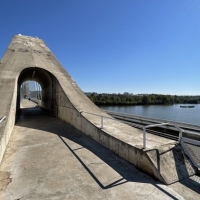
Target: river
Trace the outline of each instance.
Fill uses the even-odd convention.
[[[146,116],[160,119],[173,120],[171,121],[183,122],[191,124],[195,124],[200,125],[200,104],[176,104],[172,105],[151,105],[123,106],[119,106],[113,105],[115,106],[105,105],[98,106],[102,109],[117,112],[126,113],[135,115]],[[193,108],[180,108],[180,106],[196,106]]]

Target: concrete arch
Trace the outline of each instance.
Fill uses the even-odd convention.
[[[19,106],[19,92],[21,84],[26,81],[31,81],[29,80],[35,81],[39,83],[42,89],[42,98],[39,102],[40,106],[50,111],[53,115],[57,116],[57,114],[53,106],[56,104],[52,102],[55,100],[55,93],[53,93],[54,86],[57,82],[56,78],[48,71],[44,69],[37,67],[30,67],[23,70],[22,70],[18,78],[18,95],[17,100],[18,98],[17,106],[17,110],[20,109]]]
[[[26,81],[33,80],[37,82],[41,85],[42,88],[45,88],[52,83],[52,77],[51,79],[52,74],[46,70],[43,69],[38,67],[28,67],[30,68],[25,68],[20,74],[18,80],[18,84],[20,85],[24,82]]]

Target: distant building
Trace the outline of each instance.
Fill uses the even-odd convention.
[[[150,94],[137,94],[137,96],[148,96]]]
[[[133,93],[125,92],[122,94],[129,96],[133,96]]]
[[[127,92],[122,93],[125,95],[129,95],[129,93]]]
[[[91,96],[92,93],[90,92],[86,92],[84,93],[88,96]]]

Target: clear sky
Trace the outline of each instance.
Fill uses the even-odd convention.
[[[43,39],[60,62],[77,83],[83,91],[87,92],[110,93],[119,93],[128,92],[136,94],[141,93],[175,94],[180,95],[200,95],[200,0],[0,0],[0,57],[2,57],[14,34],[19,34],[33,36]]]

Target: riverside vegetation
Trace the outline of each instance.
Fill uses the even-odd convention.
[[[171,95],[167,95],[157,94],[135,95],[127,93],[121,94],[112,94],[102,93],[98,93],[92,92],[94,93],[85,93],[90,99],[92,101],[97,105],[152,105],[171,104],[196,104],[200,103],[200,96],[183,96]]]

